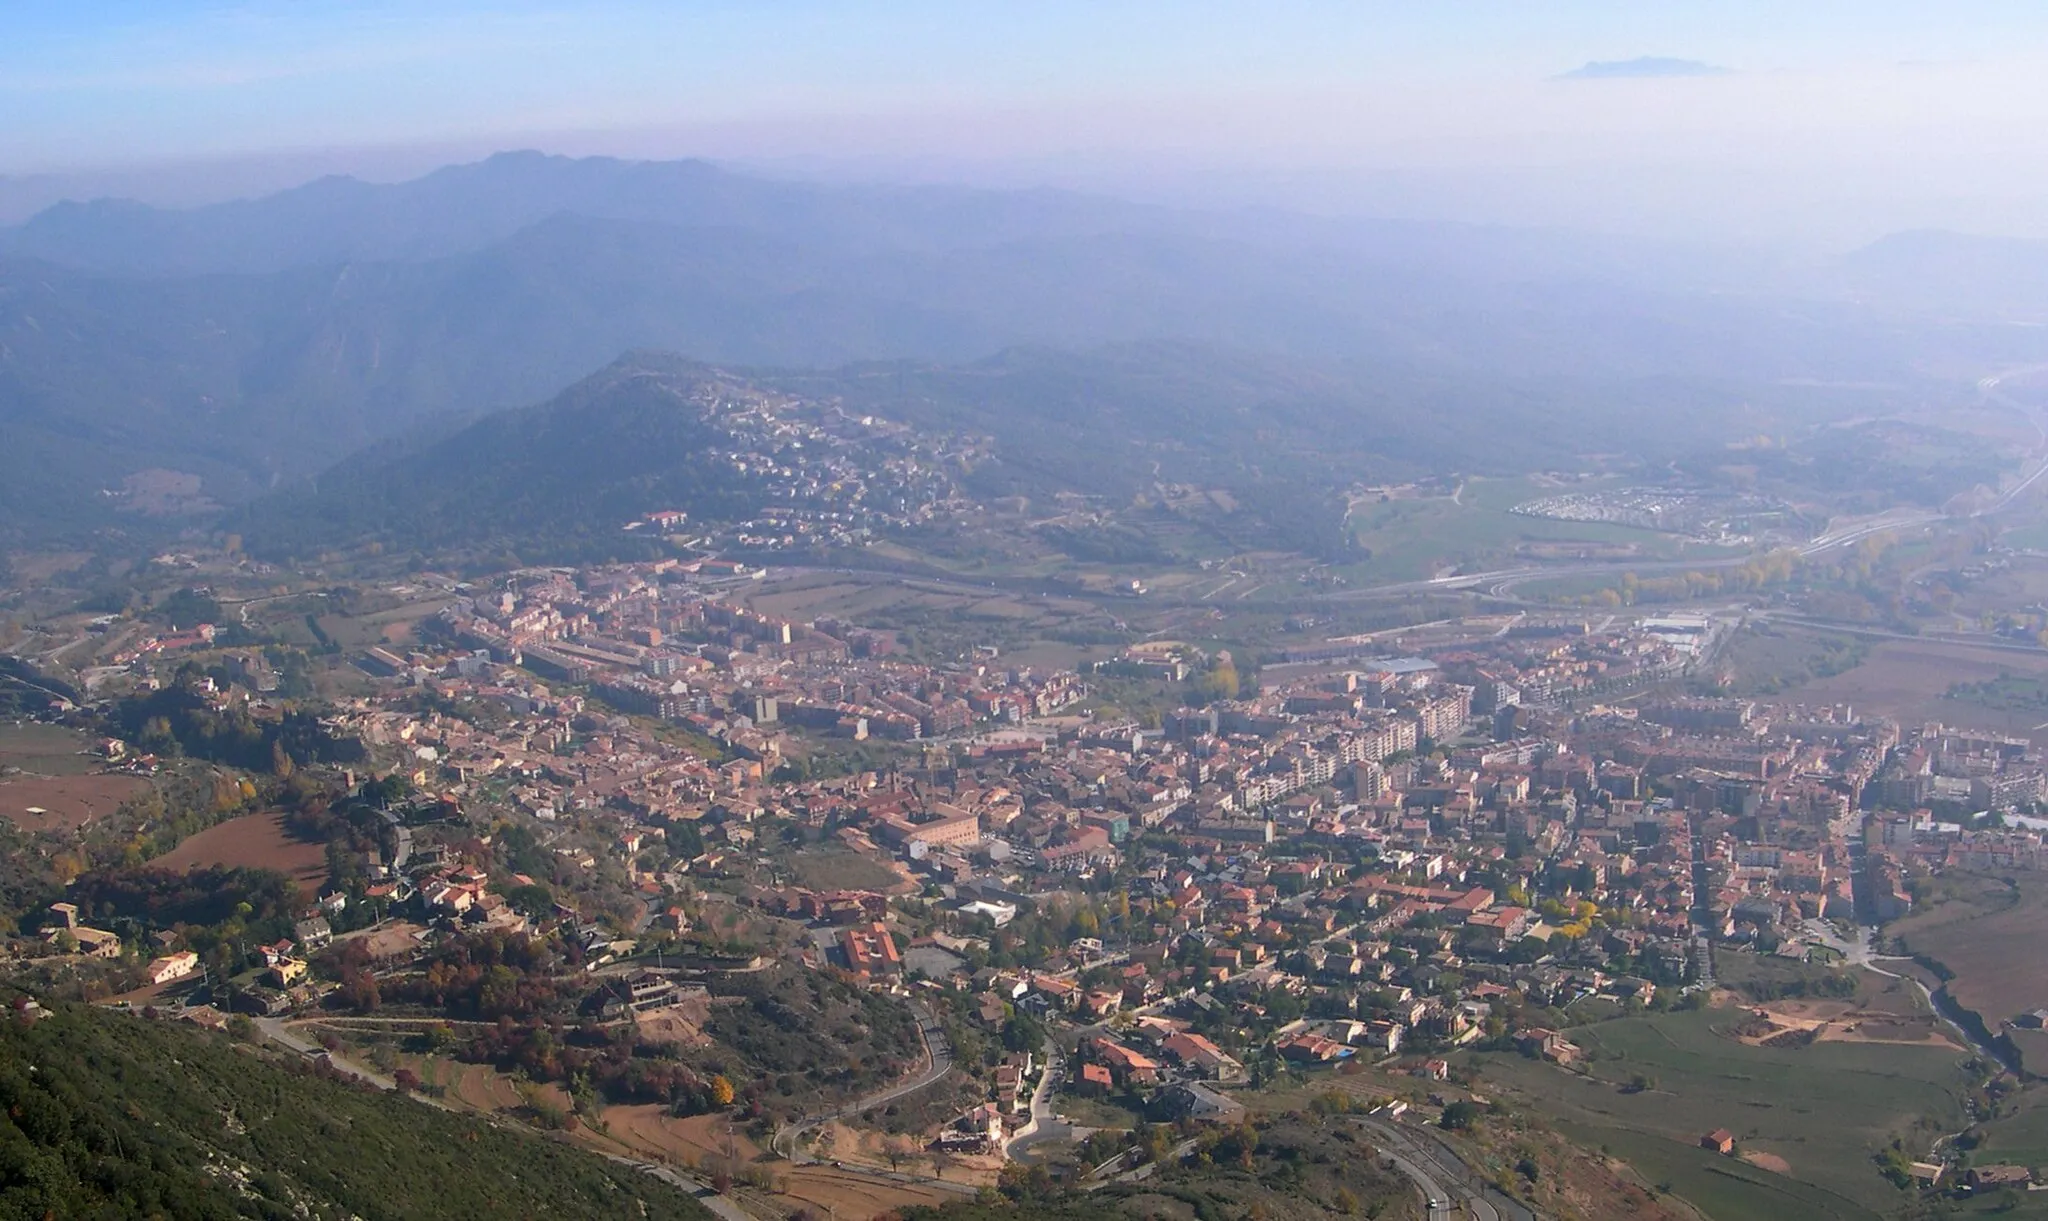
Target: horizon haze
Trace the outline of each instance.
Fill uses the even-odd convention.
[[[1527,6],[1053,4],[1023,14],[997,5],[896,5],[857,13],[820,4],[744,5],[219,4],[183,0],[161,6],[47,12],[23,19],[0,56],[0,85],[15,120],[0,138],[0,223],[60,200],[113,193],[165,204],[202,203],[278,189],[333,171],[384,181],[508,148],[645,158],[699,157],[790,176],[1016,187],[1047,184],[1192,207],[1266,206],[1331,215],[1450,219],[1758,245],[1808,257],[1839,253],[1899,229],[1941,228],[1989,235],[2047,237],[2048,15],[2031,6],[1978,1],[1931,11],[1909,4],[1638,6],[1589,2]]]

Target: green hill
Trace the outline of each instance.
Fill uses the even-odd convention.
[[[320,1078],[311,1066],[280,1062],[214,1034],[81,1007],[63,1006],[41,1021],[0,1020],[0,1217],[348,1218],[437,1221],[450,1217],[669,1218],[698,1221],[710,1214],[682,1191],[585,1152],[442,1112],[413,1100]]]

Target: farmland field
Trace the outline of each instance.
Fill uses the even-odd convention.
[[[93,821],[109,815],[148,787],[148,782],[138,777],[114,774],[50,776],[16,775],[0,781],[0,817],[29,832],[76,832]]]
[[[1894,1136],[1923,1151],[1936,1134],[1961,1127],[1965,1055],[1951,1047],[1821,1041],[1802,1047],[1748,1046],[1731,1034],[1745,1010],[1722,1007],[1616,1019],[1566,1031],[1589,1054],[1583,1073],[1501,1053],[1473,1057],[1486,1084],[1510,1092],[1518,1106],[1548,1114],[1588,1147],[1604,1147],[1632,1162],[1650,1182],[1665,1182],[1714,1217],[1861,1216],[1896,1206],[1898,1195],[1871,1160]],[[1733,1131],[1743,1152],[1783,1172],[1715,1156],[1696,1147],[1701,1135],[1718,1127]]]
[[[1750,696],[1768,696],[1855,668],[1866,659],[1870,643],[1845,634],[1756,622],[1734,635],[1722,655],[1722,663],[1733,671],[1735,693]]]
[[[2048,1004],[2048,900],[2048,881],[2020,873],[2012,884],[2002,880],[1946,874],[1923,909],[1887,930],[1903,939],[1910,950],[1939,962],[1953,974],[1947,989],[1960,1005],[1979,1014],[1993,1030],[2013,1016]]]
[[[327,875],[325,845],[296,840],[285,830],[282,814],[255,814],[229,820],[191,837],[154,863],[160,868],[181,871],[215,865],[269,869],[284,873],[306,886],[317,886]]]
[[[1508,510],[1530,500],[1558,493],[1559,485],[1531,478],[1492,480],[1474,478],[1464,483],[1455,500],[1449,496],[1360,501],[1353,506],[1349,524],[1358,545],[1373,552],[1370,561],[1343,567],[1346,575],[1363,584],[1427,578],[1437,566],[1454,564],[1466,568],[1499,567],[1541,559],[1576,558],[1582,553],[1607,558],[1669,559],[1704,551],[1677,535],[1613,523],[1570,521],[1515,515]],[[1588,491],[1620,482],[1611,480],[1574,485],[1572,490]]]
[[[2048,678],[2048,650],[2036,656],[1931,640],[1881,640],[1872,642],[1861,664],[1840,673],[1787,687],[1781,697],[1811,704],[1846,703],[1896,717],[1904,721],[1937,721],[1970,728],[2033,737],[2037,743],[2048,743],[2048,714],[1997,706],[1966,698],[1948,698],[1948,693],[1960,684],[1995,683],[2002,677],[2025,679]]]
[[[47,776],[59,776],[83,774],[97,770],[100,762],[86,753],[95,739],[75,730],[29,722],[18,724],[0,724],[0,769],[18,769],[24,772]]]
[[[148,788],[148,782],[135,776],[98,773],[102,761],[87,752],[94,740],[89,735],[56,726],[27,723],[0,726],[0,817],[27,831],[75,833],[94,820],[107,816]]]
[[[583,1138],[600,1149],[615,1146],[635,1156],[690,1167],[709,1167],[730,1158],[741,1168],[761,1164],[771,1172],[778,1202],[791,1209],[806,1208],[855,1221],[910,1206],[941,1204],[952,1198],[939,1190],[906,1183],[882,1181],[820,1163],[796,1166],[781,1161],[768,1162],[758,1145],[737,1130],[728,1116],[711,1114],[688,1117],[674,1117],[664,1105],[607,1106],[602,1113],[605,1135]],[[836,1149],[831,1157],[885,1164],[879,1150],[858,1150],[859,1137],[848,1135],[846,1149]],[[904,1169],[927,1174],[932,1169],[927,1158],[904,1164]],[[967,1181],[974,1172],[963,1166],[947,1171],[954,1181]]]
[[[792,854],[788,862],[800,885],[816,890],[852,889],[890,893],[906,885],[906,877],[884,864],[852,851],[820,848]]]
[[[910,579],[882,579],[862,575],[778,570],[777,574],[734,593],[737,598],[758,612],[803,622],[831,616],[853,622],[886,622],[898,625],[922,647],[960,654],[975,645],[997,645],[1005,662],[1062,668],[1074,666],[1085,650],[1055,638],[1062,632],[1106,629],[1109,616],[1089,602],[1065,596],[1021,594]]]

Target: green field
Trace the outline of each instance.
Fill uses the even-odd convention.
[[[788,864],[800,885],[819,890],[857,890],[886,891],[902,883],[903,878],[885,865],[850,851],[819,848],[789,854]]]
[[[82,753],[94,745],[92,736],[71,729],[32,722],[24,723],[0,725],[0,768],[15,768],[42,775],[58,776],[83,774],[98,769],[101,761]]]
[[[1983,1142],[1976,1154],[1979,1162],[2009,1163],[2033,1166],[2048,1166],[2048,1094],[2037,1089],[2005,1104],[2010,1112],[1982,1125]]]
[[[1798,1049],[1747,1046],[1715,1032],[1739,1019],[1739,1010],[1723,1008],[1626,1018],[1573,1028],[1566,1033],[1590,1055],[1582,1073],[1498,1052],[1473,1058],[1484,1079],[1508,1090],[1516,1105],[1547,1114],[1590,1147],[1608,1146],[1652,1182],[1664,1182],[1716,1218],[1868,1215],[1896,1208],[1902,1201],[1871,1159],[1896,1136],[1922,1154],[1937,1133],[1959,1129],[1967,1086],[1961,1052],[1896,1045],[1820,1042]],[[1788,1168],[1784,1174],[1705,1154],[1696,1147],[1701,1135],[1719,1127],[1735,1133],[1742,1152],[1782,1158]],[[1631,1092],[1627,1086],[1638,1073],[1652,1079],[1652,1088]]]
[[[1868,648],[1864,642],[1846,634],[1779,626],[1762,621],[1747,626],[1732,638],[1722,656],[1722,663],[1734,671],[1734,692],[1744,695],[1774,695],[1800,684],[1852,670],[1867,658]]]
[[[1383,503],[1362,502],[1354,507],[1350,523],[1355,542],[1373,553],[1369,560],[1341,568],[1346,577],[1361,583],[1424,579],[1446,564],[1470,569],[1503,567],[1571,556],[1541,556],[1519,552],[1518,547],[1551,544],[1585,544],[1595,558],[1658,560],[1722,553],[1717,549],[1699,548],[1672,534],[1610,523],[1562,521],[1514,515],[1510,510],[1517,505],[1557,492],[1559,488],[1530,478],[1467,481],[1456,500],[1446,497],[1389,500]],[[1616,481],[1573,485],[1576,492],[1620,484]]]
[[[1600,1150],[1629,1163],[1645,1181],[1686,1201],[1714,1221],[1779,1221],[1790,1217],[1820,1221],[1864,1221],[1878,1217],[1880,1212],[1817,1187],[1663,1136],[1628,1128],[1561,1122],[1557,1129],[1578,1144]]]
[[[2003,531],[2000,536],[2000,542],[2013,548],[2029,550],[2048,550],[2048,522],[2038,521],[2014,527]]]

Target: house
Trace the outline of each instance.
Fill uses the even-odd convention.
[[[1124,999],[1121,993],[1098,990],[1090,990],[1082,996],[1079,1006],[1082,1013],[1089,1017],[1099,1019],[1108,1017],[1121,1009]]]
[[[1377,1052],[1392,1054],[1398,1051],[1406,1028],[1399,1023],[1381,1020],[1376,1020],[1367,1023],[1362,1045],[1370,1048]]]
[[[650,970],[640,972],[614,985],[614,994],[605,1002],[604,1013],[607,1018],[617,1018],[629,1013],[636,1015],[654,1013],[677,1007],[687,1001],[703,998],[709,994],[701,985],[679,984],[668,976]]]
[[[311,918],[297,922],[294,927],[294,937],[307,951],[313,951],[323,948],[332,941],[333,936],[330,924],[324,917],[316,916]]]
[[[1554,1030],[1535,1028],[1521,1032],[1517,1037],[1517,1045],[1524,1054],[1537,1058],[1551,1061],[1561,1065],[1568,1065],[1579,1059],[1583,1053],[1578,1047]]]
[[[1281,1056],[1291,1062],[1317,1064],[1348,1058],[1355,1054],[1351,1047],[1318,1034],[1303,1032],[1282,1040],[1276,1046]]]
[[[308,964],[302,959],[285,959],[270,968],[264,975],[278,989],[287,989],[303,978],[308,972]]]
[[[895,975],[901,971],[901,958],[890,931],[881,921],[874,921],[865,925],[844,929],[839,938],[850,970],[863,977],[881,974]]]
[[[959,1153],[983,1153],[1001,1149],[1004,1131],[1001,1111],[992,1104],[983,1104],[957,1118],[941,1132],[935,1143],[943,1151]]]
[[[1216,1046],[1212,1041],[1201,1035],[1187,1032],[1175,1032],[1164,1039],[1160,1046],[1165,1054],[1207,1078],[1218,1080],[1235,1080],[1243,1075],[1244,1069],[1242,1064]]]
[[[146,977],[152,985],[159,985],[189,976],[197,971],[199,963],[198,955],[191,951],[183,951],[155,959],[145,969]]]
[[[76,953],[92,958],[112,959],[120,956],[122,947],[120,937],[114,933],[81,925],[73,925],[45,930],[43,936],[45,943],[54,946],[67,936],[71,938],[76,947]]]
[[[1021,1104],[1026,1100],[1022,1096],[1023,1075],[1017,1065],[1008,1063],[996,1066],[994,1074],[994,1089],[997,1101],[1006,1112],[1014,1112],[1022,1109]]]
[[[1097,1037],[1089,1045],[1096,1057],[1128,1082],[1149,1083],[1158,1080],[1160,1066],[1158,1062],[1107,1037]]]
[[[2031,1182],[2032,1174],[2026,1166],[2003,1164],[1990,1164],[1970,1168],[1965,1175],[1965,1183],[1974,1190],[1981,1190],[2004,1187],[2027,1187]]]
[[[1113,1078],[1108,1068],[1102,1064],[1082,1064],[1079,1077],[1080,1092],[1099,1095],[1108,1093],[1113,1085]]]
[[[234,993],[233,1006],[236,1011],[263,1016],[275,1017],[290,1011],[291,1001],[285,993],[266,987],[252,987]]]
[[[1186,1081],[1159,1092],[1147,1107],[1155,1119],[1171,1121],[1188,1120],[1226,1125],[1240,1122],[1247,1111],[1243,1105],[1200,1083]]]
[[[1725,1156],[1734,1153],[1735,1139],[1732,1133],[1725,1129],[1717,1129],[1702,1136],[1699,1141],[1700,1147]]]

